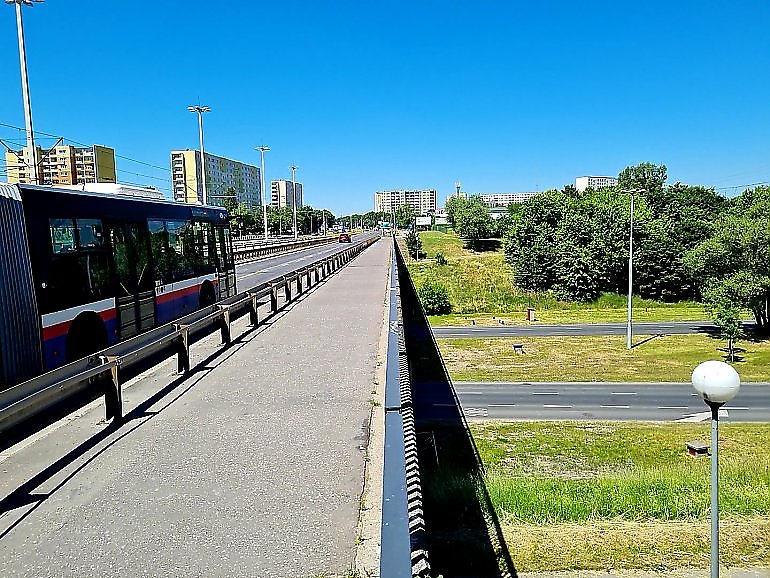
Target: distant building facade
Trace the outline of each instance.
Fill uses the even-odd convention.
[[[38,184],[49,185],[73,185],[93,183],[116,183],[116,166],[114,149],[99,145],[87,147],[75,147],[71,145],[58,145],[45,152],[41,147],[35,147],[35,158],[38,168]],[[5,153],[6,168],[9,183],[31,183],[31,167],[33,160],[29,146],[19,150],[10,150]]]
[[[274,208],[293,208],[294,204],[294,199],[296,199],[297,207],[300,208],[304,206],[303,197],[303,185],[299,182],[283,179],[271,180],[271,191],[270,206]]]
[[[501,206],[506,207],[512,203],[523,203],[529,200],[539,193],[537,192],[514,192],[510,193],[482,193],[478,195],[484,203],[491,207],[496,207]]]
[[[205,168],[207,199],[207,204],[222,206],[226,199],[232,199],[238,204],[245,204],[251,211],[261,206],[261,179],[260,168],[205,152]],[[196,203],[203,201],[203,175],[200,150],[178,150],[171,153],[172,187],[174,201]]]
[[[588,188],[597,189],[615,186],[618,184],[618,178],[607,176],[583,176],[575,178],[575,187],[577,190],[582,192]]]
[[[374,204],[376,212],[392,212],[405,205],[410,206],[417,215],[424,215],[435,212],[437,208],[437,192],[434,188],[424,190],[409,190],[381,191],[375,192]]]

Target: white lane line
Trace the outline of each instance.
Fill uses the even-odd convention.
[[[725,409],[734,410],[749,410],[752,408],[746,407],[733,407],[731,406]]]
[[[457,395],[483,395],[484,393],[485,392],[475,391],[462,391],[457,393],[459,394]]]
[[[559,392],[542,392],[534,391],[530,393],[533,395],[559,395]]]
[[[656,409],[669,410],[684,410],[691,409],[686,406],[660,406]]]
[[[611,395],[637,395],[637,392],[611,392]]]
[[[517,404],[488,404],[488,407],[513,407]]]
[[[544,408],[555,409],[566,409],[574,407],[571,405],[562,405],[544,404],[543,406]]]
[[[626,405],[600,405],[601,408],[613,408],[626,409],[630,409],[630,406]]]

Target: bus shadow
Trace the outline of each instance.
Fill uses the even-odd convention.
[[[404,321],[405,339],[409,361],[421,480],[428,552],[432,573],[446,578],[470,576],[479,577],[518,576],[504,540],[502,530],[484,482],[482,462],[448,374],[400,254],[398,258],[401,301]]]

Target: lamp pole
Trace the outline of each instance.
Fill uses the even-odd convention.
[[[293,216],[294,240],[296,241],[298,237],[297,222],[297,207],[296,184],[295,173],[298,168],[300,168],[293,164],[289,167],[292,172],[292,194]]]
[[[628,275],[628,293],[627,316],[627,348],[629,351],[632,347],[632,302],[633,280],[633,227],[634,205],[634,194],[642,191],[635,189],[623,191],[630,194],[630,223],[629,246]]]
[[[207,203],[207,189],[205,164],[204,141],[203,134],[202,115],[206,112],[210,112],[211,109],[207,106],[196,105],[187,107],[190,112],[196,112],[198,116],[201,163],[202,187],[202,202],[205,206]]]
[[[740,377],[734,368],[727,363],[712,360],[704,362],[696,367],[692,375],[692,383],[695,390],[704,400],[711,410],[712,425],[711,430],[711,564],[711,578],[719,578],[719,512],[718,489],[718,436],[719,408],[727,402],[734,398],[740,387]]]
[[[265,189],[265,168],[264,153],[270,150],[269,146],[261,145],[255,149],[261,152],[261,192],[263,212],[263,217],[264,235],[266,241],[268,238],[267,203],[267,195]]]
[[[39,184],[37,155],[35,146],[31,112],[31,101],[29,91],[25,44],[22,11],[22,4],[30,7],[37,3],[43,2],[43,0],[5,0],[7,4],[15,4],[16,11],[17,27],[21,75],[23,104],[24,108],[27,145],[31,159],[30,170],[30,182],[33,184]]]

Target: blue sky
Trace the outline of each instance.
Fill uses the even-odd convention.
[[[585,174],[616,174],[627,165],[649,160],[669,166],[669,180],[723,187],[770,181],[768,85],[770,81],[769,3],[765,1],[595,1],[591,2],[317,1],[254,2],[51,0],[24,11],[34,128],[79,142],[112,145],[118,154],[162,167],[155,169],[118,159],[119,179],[169,189],[169,150],[197,147],[197,120],[185,107],[200,101],[214,110],[205,117],[206,151],[259,165],[258,145],[264,143],[273,149],[266,155],[266,178],[290,178],[289,164],[299,164],[298,179],[304,182],[306,202],[341,213],[371,211],[374,191],[395,188],[437,188],[441,204],[458,179],[471,192],[529,191],[560,187]],[[14,8],[0,3],[0,123],[23,127]],[[24,138],[17,131],[0,126],[0,139]]]

